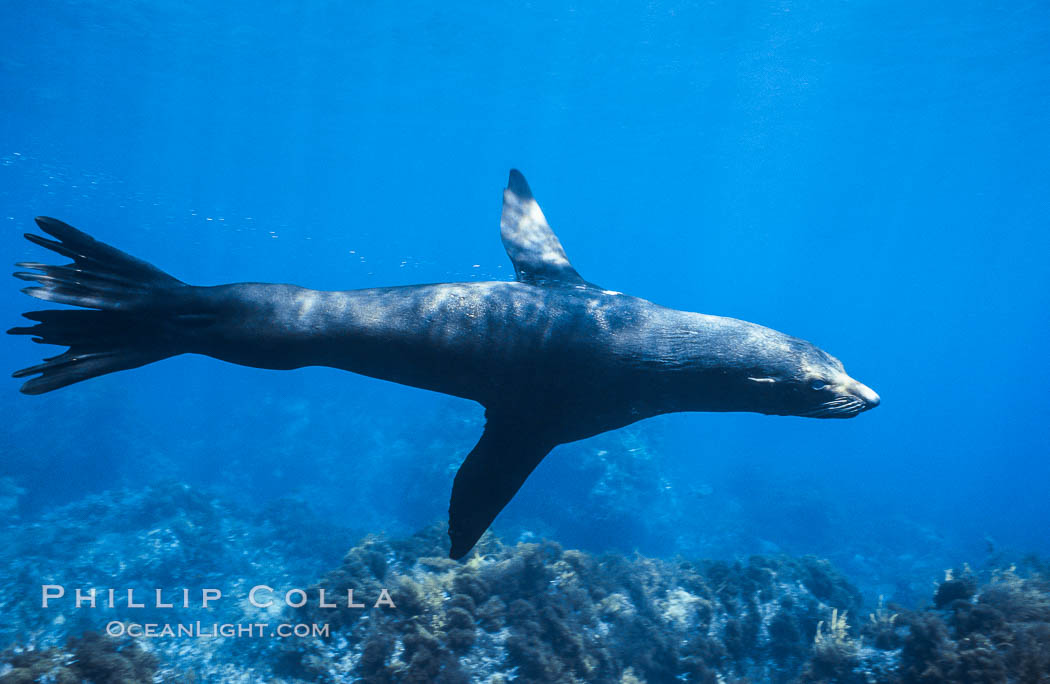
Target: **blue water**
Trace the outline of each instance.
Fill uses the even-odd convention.
[[[0,46],[0,246],[10,261],[44,261],[42,251],[20,238],[38,214],[56,216],[193,284],[272,280],[328,290],[514,276],[497,236],[501,191],[510,167],[522,168],[578,271],[591,281],[673,307],[746,319],[810,340],[843,360],[849,373],[882,394],[882,407],[849,421],[706,414],[668,416],[552,452],[494,526],[511,541],[532,534],[583,548],[726,557],[776,549],[878,562],[927,554],[940,568],[1001,549],[1050,553],[1050,451],[1047,434],[1050,328],[1050,10],[1041,3],[944,3],[676,2],[585,4],[282,3],[91,2],[7,3],[0,11],[7,37]],[[15,514],[27,519],[92,492],[172,478],[258,503],[284,495],[305,499],[332,520],[364,532],[407,533],[444,517],[454,469],[480,434],[480,406],[323,368],[279,373],[242,368],[199,357],[181,357],[36,397],[21,396],[15,379],[0,386],[0,475],[25,490]],[[41,308],[11,280],[0,292],[0,318],[16,326],[21,312]],[[6,335],[0,342],[8,371],[34,364],[46,349]]]

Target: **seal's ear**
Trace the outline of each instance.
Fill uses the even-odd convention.
[[[519,171],[511,169],[508,186],[504,192],[501,222],[501,237],[506,250],[514,266],[518,281],[538,285],[562,283],[588,285],[571,265],[559,240],[548,224],[525,178]]]

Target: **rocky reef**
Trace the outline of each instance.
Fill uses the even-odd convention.
[[[955,569],[929,585],[926,603],[906,607],[887,601],[865,606],[864,594],[827,560],[774,553],[730,560],[662,559],[619,553],[595,554],[540,541],[508,544],[488,533],[465,563],[447,560],[444,526],[437,524],[406,538],[365,537],[351,547],[346,532],[315,518],[305,503],[286,500],[258,510],[238,506],[170,481],[140,490],[121,490],[88,498],[33,521],[11,523],[1,578],[5,614],[0,657],[0,684],[36,681],[71,682],[398,682],[592,682],[629,683],[698,682],[852,683],[1032,682],[1050,672],[1050,571],[1036,560],[993,570]],[[40,583],[82,587],[221,587],[226,597],[212,605],[134,608],[118,595],[117,606],[88,610],[65,603],[52,610],[39,609]],[[322,629],[308,634],[243,638],[231,635],[119,638],[99,634],[111,620],[172,623],[282,624]],[[250,586],[266,584],[260,600],[248,600]]]
[[[239,584],[260,576],[270,583],[290,586],[312,582],[327,565],[337,562],[354,537],[346,530],[317,519],[303,501],[277,500],[263,506],[245,506],[171,480],[136,489],[120,489],[92,495],[31,520],[10,522],[1,532],[5,543],[0,550],[0,648],[13,647],[1,659],[17,671],[16,660],[39,668],[85,649],[81,639],[93,639],[111,620],[180,623],[188,621],[237,622],[248,617],[239,602],[220,602],[214,610],[201,610],[199,592],[187,608],[182,606],[175,588],[219,587],[228,594],[236,592]],[[227,646],[222,639],[142,639],[137,643],[167,663],[178,663],[177,672],[208,671],[198,663],[226,659]],[[41,604],[42,585],[64,586],[66,595],[45,610]],[[74,608],[75,590],[96,591],[96,608]],[[168,589],[166,600],[174,606],[160,611],[151,604],[156,588]],[[145,608],[129,607],[128,589]],[[109,588],[114,589],[115,606],[107,606]],[[108,681],[97,677],[81,677],[93,681]],[[118,641],[121,653],[128,641]]]
[[[442,558],[443,530],[437,526],[406,540],[365,539],[313,588],[338,596],[350,588],[372,597],[388,586],[398,609],[307,609],[299,619],[331,624],[333,637],[300,644],[282,660],[285,676],[306,681],[423,682],[732,682],[862,683],[1035,682],[1050,675],[1050,586],[1046,567],[1030,560],[1024,578],[1015,567],[987,572],[983,584],[971,569],[948,573],[933,591],[930,605],[910,610],[883,602],[866,612],[859,592],[830,563],[813,557],[757,556],[734,562],[591,555],[546,542],[505,545],[488,535],[470,560],[461,564]]]
[[[970,682],[977,684],[1004,682],[1040,682],[1050,680],[1050,574],[1037,563],[1029,563],[1037,568],[1029,577],[1022,577],[1015,566],[993,571],[988,582],[980,586],[972,571],[965,567],[961,573],[949,571],[935,593],[933,610],[903,612],[899,621],[905,634],[900,639],[900,664],[895,681],[934,684],[953,682]]]
[[[85,632],[81,638],[71,638],[64,648],[54,647],[42,650],[11,648],[0,655],[0,659],[9,667],[0,677],[0,684],[30,684],[36,682],[52,682],[56,684],[79,684],[85,681],[101,684],[148,684],[154,681],[159,659],[153,654],[143,649],[133,640],[118,640],[92,632]]]
[[[740,562],[665,560],[617,555],[596,556],[545,542],[505,546],[489,535],[465,564],[443,558],[443,531],[437,526],[409,539],[391,542],[371,538],[350,551],[340,567],[325,575],[315,588],[340,596],[350,587],[370,596],[389,586],[397,610],[308,610],[304,621],[326,621],[336,629],[331,639],[312,642],[287,661],[300,670],[287,673],[308,680],[386,682],[622,682],[719,681],[719,677],[765,681],[791,681],[810,656],[817,627],[833,605],[854,611],[860,608],[860,594],[829,564],[816,558],[754,557]]]

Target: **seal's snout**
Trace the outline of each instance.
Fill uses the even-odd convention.
[[[858,381],[853,389],[857,397],[861,399],[864,403],[862,410],[869,410],[878,406],[881,402],[879,395],[870,388]]]

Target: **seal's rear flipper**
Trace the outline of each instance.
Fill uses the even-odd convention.
[[[530,474],[555,445],[554,441],[541,438],[526,425],[490,416],[482,437],[461,466],[454,480],[449,511],[449,536],[451,540],[450,558],[458,560],[467,554],[500,512],[517,492]]]
[[[37,272],[21,272],[14,274],[16,278],[37,283],[37,286],[25,288],[23,292],[39,299],[88,308],[107,310],[126,310],[150,306],[157,288],[184,286],[182,282],[153,266],[91,237],[61,221],[46,217],[38,217],[34,220],[42,230],[52,236],[58,238],[58,242],[30,233],[25,234],[26,239],[74,261],[64,266],[53,266],[37,263],[20,263],[15,266]]]
[[[55,241],[33,234],[24,235],[32,242],[73,260],[70,264],[55,266],[38,263],[18,263],[18,267],[28,270],[15,273],[15,278],[36,283],[22,292],[42,300],[94,309],[98,311],[56,310],[29,312],[25,317],[38,323],[32,326],[11,328],[9,334],[33,335],[36,342],[68,346],[70,350],[60,355],[45,359],[43,363],[14,372],[16,378],[39,375],[23,384],[21,391],[27,394],[40,394],[77,382],[108,373],[137,367],[176,354],[171,337],[180,317],[172,310],[170,294],[186,285],[151,265],[103,243],[56,219],[38,217],[36,221],[40,229],[59,240]]]

